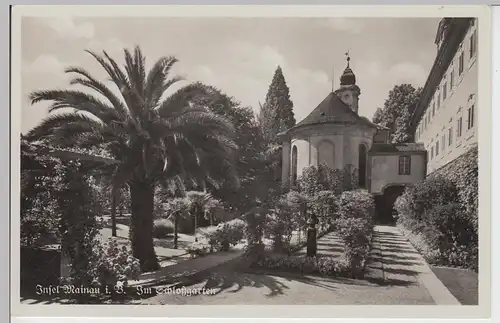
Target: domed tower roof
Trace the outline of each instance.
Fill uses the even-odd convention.
[[[348,55],[348,53],[346,53],[347,57],[347,66],[342,75],[340,78],[340,85],[343,86],[355,85],[356,83],[356,79],[355,75],[349,65],[350,58]]]
[[[322,124],[340,124],[349,125],[347,124],[355,125],[355,124],[367,126],[371,128],[376,128],[377,126],[364,117],[360,117],[357,113],[353,112],[334,92],[331,92],[311,113],[296,125],[284,133],[289,132],[301,127]]]

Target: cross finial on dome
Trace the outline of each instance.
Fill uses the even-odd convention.
[[[348,50],[345,54],[347,58],[347,66],[344,71],[342,75],[340,80],[341,82],[341,86],[354,85],[356,81],[355,75],[354,74],[349,65],[350,59],[349,51]]]

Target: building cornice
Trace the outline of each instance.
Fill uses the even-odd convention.
[[[412,116],[411,121],[411,131],[414,135],[417,126],[425,111],[428,105],[435,93],[445,73],[453,59],[469,28],[472,18],[455,18],[450,19],[447,31],[444,36],[445,38],[439,50],[423,89],[421,95],[420,99]]]

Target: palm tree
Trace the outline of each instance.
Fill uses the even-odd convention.
[[[226,119],[209,112],[206,108],[191,103],[200,96],[209,95],[204,85],[200,83],[185,85],[167,97],[166,91],[183,79],[176,77],[169,77],[172,67],[178,60],[174,57],[161,57],[147,73],[145,69],[145,59],[139,47],[132,52],[125,48],[125,64],[123,69],[104,51],[102,56],[87,50],[106,72],[115,87],[116,92],[82,68],[70,67],[65,71],[75,76],[70,83],[83,86],[91,92],[73,89],[36,91],[30,95],[31,102],[52,101],[50,112],[65,108],[73,108],[72,112],[60,112],[49,116],[26,135],[31,140],[46,142],[58,147],[102,147],[121,163],[111,169],[116,188],[128,184],[131,197],[131,235],[133,255],[139,259],[142,271],[151,271],[159,267],[154,249],[152,236],[154,188],[159,183],[166,185],[171,178],[182,178],[188,187],[207,182],[215,186],[230,178],[235,178],[233,151],[237,148],[232,139],[233,127]]]

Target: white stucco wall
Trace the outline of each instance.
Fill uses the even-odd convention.
[[[322,148],[323,150],[321,154],[326,156],[330,155],[328,166],[334,168],[338,168],[342,165],[343,159],[343,135],[318,135],[310,137],[311,145],[311,163],[307,166],[318,165],[319,163],[318,157],[319,148]],[[324,143],[331,143],[331,147],[327,144]]]
[[[291,141],[291,145],[292,149],[290,150],[293,151],[293,146],[297,147],[297,177],[301,177],[302,171],[305,167],[309,166],[310,152],[310,145],[307,139],[296,139]],[[292,157],[290,153],[290,161]],[[289,165],[293,165],[292,161]]]
[[[477,143],[478,137],[478,117],[477,92],[478,87],[477,52],[470,58],[470,39],[477,27],[477,22],[470,27],[459,49],[453,58],[447,70],[425,112],[417,127],[415,141],[424,143],[428,154],[427,174],[431,172],[453,160],[468,150],[471,145]],[[468,109],[474,104],[474,126],[468,130]],[[459,76],[458,67],[460,54],[464,53],[464,72]],[[462,118],[462,134],[458,137],[457,130],[459,119]],[[439,139],[439,153],[436,157],[436,143]],[[446,85],[446,98],[443,98],[443,89]],[[449,129],[451,129],[452,140],[450,145],[449,136]],[[454,86],[450,87],[452,74]],[[436,103],[439,99],[439,109]],[[425,119],[430,120],[426,124]],[[445,144],[443,148],[443,136]]]
[[[346,165],[350,164],[359,169],[359,145],[363,144],[367,147],[367,151],[370,149],[375,131],[375,129],[367,129],[360,126],[328,125],[323,124],[304,129],[291,138],[291,150],[284,150],[289,156],[290,165],[293,165],[292,158],[293,146],[297,147],[298,154],[297,161],[297,177],[300,177],[304,168],[311,166],[316,166],[321,162],[317,159],[322,157],[329,167],[337,169],[343,169]],[[290,168],[290,176],[294,170]]]
[[[423,180],[425,177],[425,158],[424,154],[418,153],[410,154],[411,158],[411,168],[410,175],[398,175],[399,167],[399,158],[400,154],[382,154],[369,157],[368,163],[371,173],[369,176],[370,186],[370,193],[382,193],[382,189],[389,184],[411,184]]]

